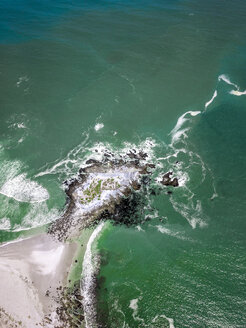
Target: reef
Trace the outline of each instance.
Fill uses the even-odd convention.
[[[94,159],[89,159],[79,171],[78,177],[64,182],[67,199],[67,203],[66,208],[62,216],[49,227],[48,232],[60,241],[66,241],[79,235],[81,230],[91,225],[99,220],[113,218],[119,222],[123,222],[122,213],[127,214],[130,210],[132,214],[137,204],[136,200],[134,201],[132,195],[139,190],[144,182],[143,176],[151,173],[151,169],[155,168],[154,164],[146,163],[141,163],[149,156],[145,153],[141,152],[138,153],[133,151],[128,153],[125,159],[111,159],[109,154],[104,154],[104,159],[100,162]],[[128,220],[127,224],[129,224],[129,216],[125,215]]]

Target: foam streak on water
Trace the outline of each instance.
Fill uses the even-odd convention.
[[[230,85],[233,85],[238,91],[239,89],[239,88],[237,84],[233,83],[227,75],[223,74],[218,77],[218,81],[222,81],[221,80]]]
[[[83,262],[82,278],[82,282],[81,291],[83,297],[84,317],[85,315],[86,328],[93,328],[97,327],[96,322],[95,296],[94,294],[95,284],[95,274],[98,265],[97,260],[93,256],[92,249],[92,245],[94,241],[101,231],[104,225],[104,222],[101,222],[93,232],[88,242]]]
[[[164,315],[159,315],[161,316],[156,316],[153,320],[153,324],[155,322],[158,317],[166,319],[169,323],[169,328],[175,328],[174,324],[174,320],[171,318],[169,318]]]
[[[176,142],[183,136],[187,137],[185,133],[190,129],[188,128],[181,129],[183,126],[185,122],[189,121],[189,119],[185,117],[189,114],[192,116],[195,116],[201,113],[200,111],[187,111],[179,117],[175,126],[171,132],[172,139],[171,143],[172,145]]]
[[[213,95],[211,99],[207,102],[206,101],[205,108],[206,110],[207,108],[214,100],[217,96],[217,90],[215,90]]]
[[[231,90],[229,93],[233,95],[238,96],[246,95],[246,90],[242,91],[240,91],[240,87],[236,84],[232,82],[228,76],[224,74],[223,74],[218,77],[218,81],[223,81],[229,85],[235,86],[236,90]]]

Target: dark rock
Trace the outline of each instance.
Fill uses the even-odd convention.
[[[101,163],[97,160],[93,159],[88,159],[90,160],[87,160],[85,164],[89,165],[92,164],[99,164]]]
[[[130,151],[131,152],[127,153],[128,157],[132,159],[137,159],[137,155]]]
[[[173,180],[170,176],[174,173],[170,172],[166,172],[168,173],[164,174],[162,179],[161,183],[166,186],[171,186],[175,187],[179,186],[178,179],[175,177]]]
[[[179,186],[178,179],[176,178],[174,178],[171,183],[172,186],[175,187]]]
[[[151,164],[146,164],[146,166],[148,166],[150,168],[155,168],[157,166],[154,164],[149,163]]]
[[[85,173],[85,169],[84,168],[80,168],[79,171],[79,173],[80,175]]]
[[[141,159],[145,160],[148,156],[148,154],[143,152],[144,151],[140,151],[138,154],[138,157]]]
[[[143,169],[139,171],[139,173],[145,175],[145,174],[149,174],[152,173],[147,170],[148,168],[148,166],[146,165],[142,168]]]
[[[136,167],[138,167],[140,162],[138,159],[135,159],[135,160],[128,162],[131,164]]]
[[[132,188],[135,190],[139,190],[141,187],[141,183],[140,185],[137,181],[133,181],[132,184]]]

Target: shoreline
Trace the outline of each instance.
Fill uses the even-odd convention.
[[[71,305],[71,300],[77,297],[82,306],[84,294],[82,283],[84,272],[89,280],[94,278],[94,271],[92,267],[90,272],[85,267],[84,259],[87,253],[87,262],[95,261],[90,253],[88,259],[88,250],[91,252],[92,245],[98,234],[93,237],[98,226],[94,229],[90,228],[84,229],[78,239],[68,243],[60,242],[53,239],[48,233],[43,233],[36,235],[5,243],[0,246],[0,273],[1,271],[0,288],[2,295],[8,295],[0,298],[0,327],[9,328],[15,327],[30,328],[36,327],[59,328],[70,327],[70,322],[65,313],[62,314],[63,318],[56,316],[63,306]],[[86,323],[84,320],[80,322],[82,328],[86,327]],[[71,290],[71,294],[66,294],[67,290]],[[77,294],[78,288],[82,295]]]
[[[7,327],[54,327],[53,323],[59,325],[59,319],[56,315],[56,309],[59,305],[58,298],[58,293],[62,285],[66,285],[66,280],[72,264],[77,248],[76,243],[63,244],[53,240],[48,234],[41,234],[12,243],[0,248],[0,266],[1,270],[0,289],[2,293],[6,297],[1,297],[0,302],[0,326]]]
[[[67,203],[62,215],[48,226],[48,230],[36,234],[30,233],[26,238],[8,242],[0,246],[0,266],[1,270],[0,283],[0,289],[5,297],[0,298],[0,327],[9,328],[14,327],[31,328],[35,327],[60,328],[69,328],[75,326],[97,327],[95,290],[96,286],[96,275],[100,261],[97,256],[93,256],[92,245],[103,227],[105,220],[113,220],[117,223],[129,225],[137,223],[134,213],[141,204],[138,193],[141,187],[149,183],[150,179],[146,177],[150,174],[155,165],[146,162],[147,154],[141,151],[138,153],[134,150],[128,153],[128,159],[124,160],[115,158],[107,159],[114,154],[106,154],[102,162],[92,159],[88,160],[85,167],[80,168],[78,178],[65,182],[67,198]],[[169,177],[165,181],[165,185],[169,185],[174,182]],[[97,224],[96,228],[92,229]]]

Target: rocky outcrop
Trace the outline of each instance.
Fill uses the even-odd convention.
[[[67,195],[67,206],[62,216],[49,227],[48,232],[54,236],[60,241],[64,241],[68,239],[79,235],[82,229],[89,226],[94,222],[102,218],[111,217],[117,212],[124,202],[123,200],[128,197],[133,193],[141,189],[142,181],[141,177],[150,174],[150,170],[155,167],[154,164],[149,164],[143,163],[148,156],[143,151],[138,152],[130,151],[124,161],[122,158],[112,158],[112,154],[106,154],[101,162],[94,159],[90,159],[86,162],[86,166],[82,167],[79,171],[78,177],[69,181],[65,181],[65,191]],[[126,208],[126,202],[123,207]]]
[[[164,174],[162,179],[161,184],[166,185],[164,186],[169,186],[178,187],[179,185],[178,179],[176,177],[172,179],[171,176],[174,173],[170,172],[166,172],[168,173]]]

